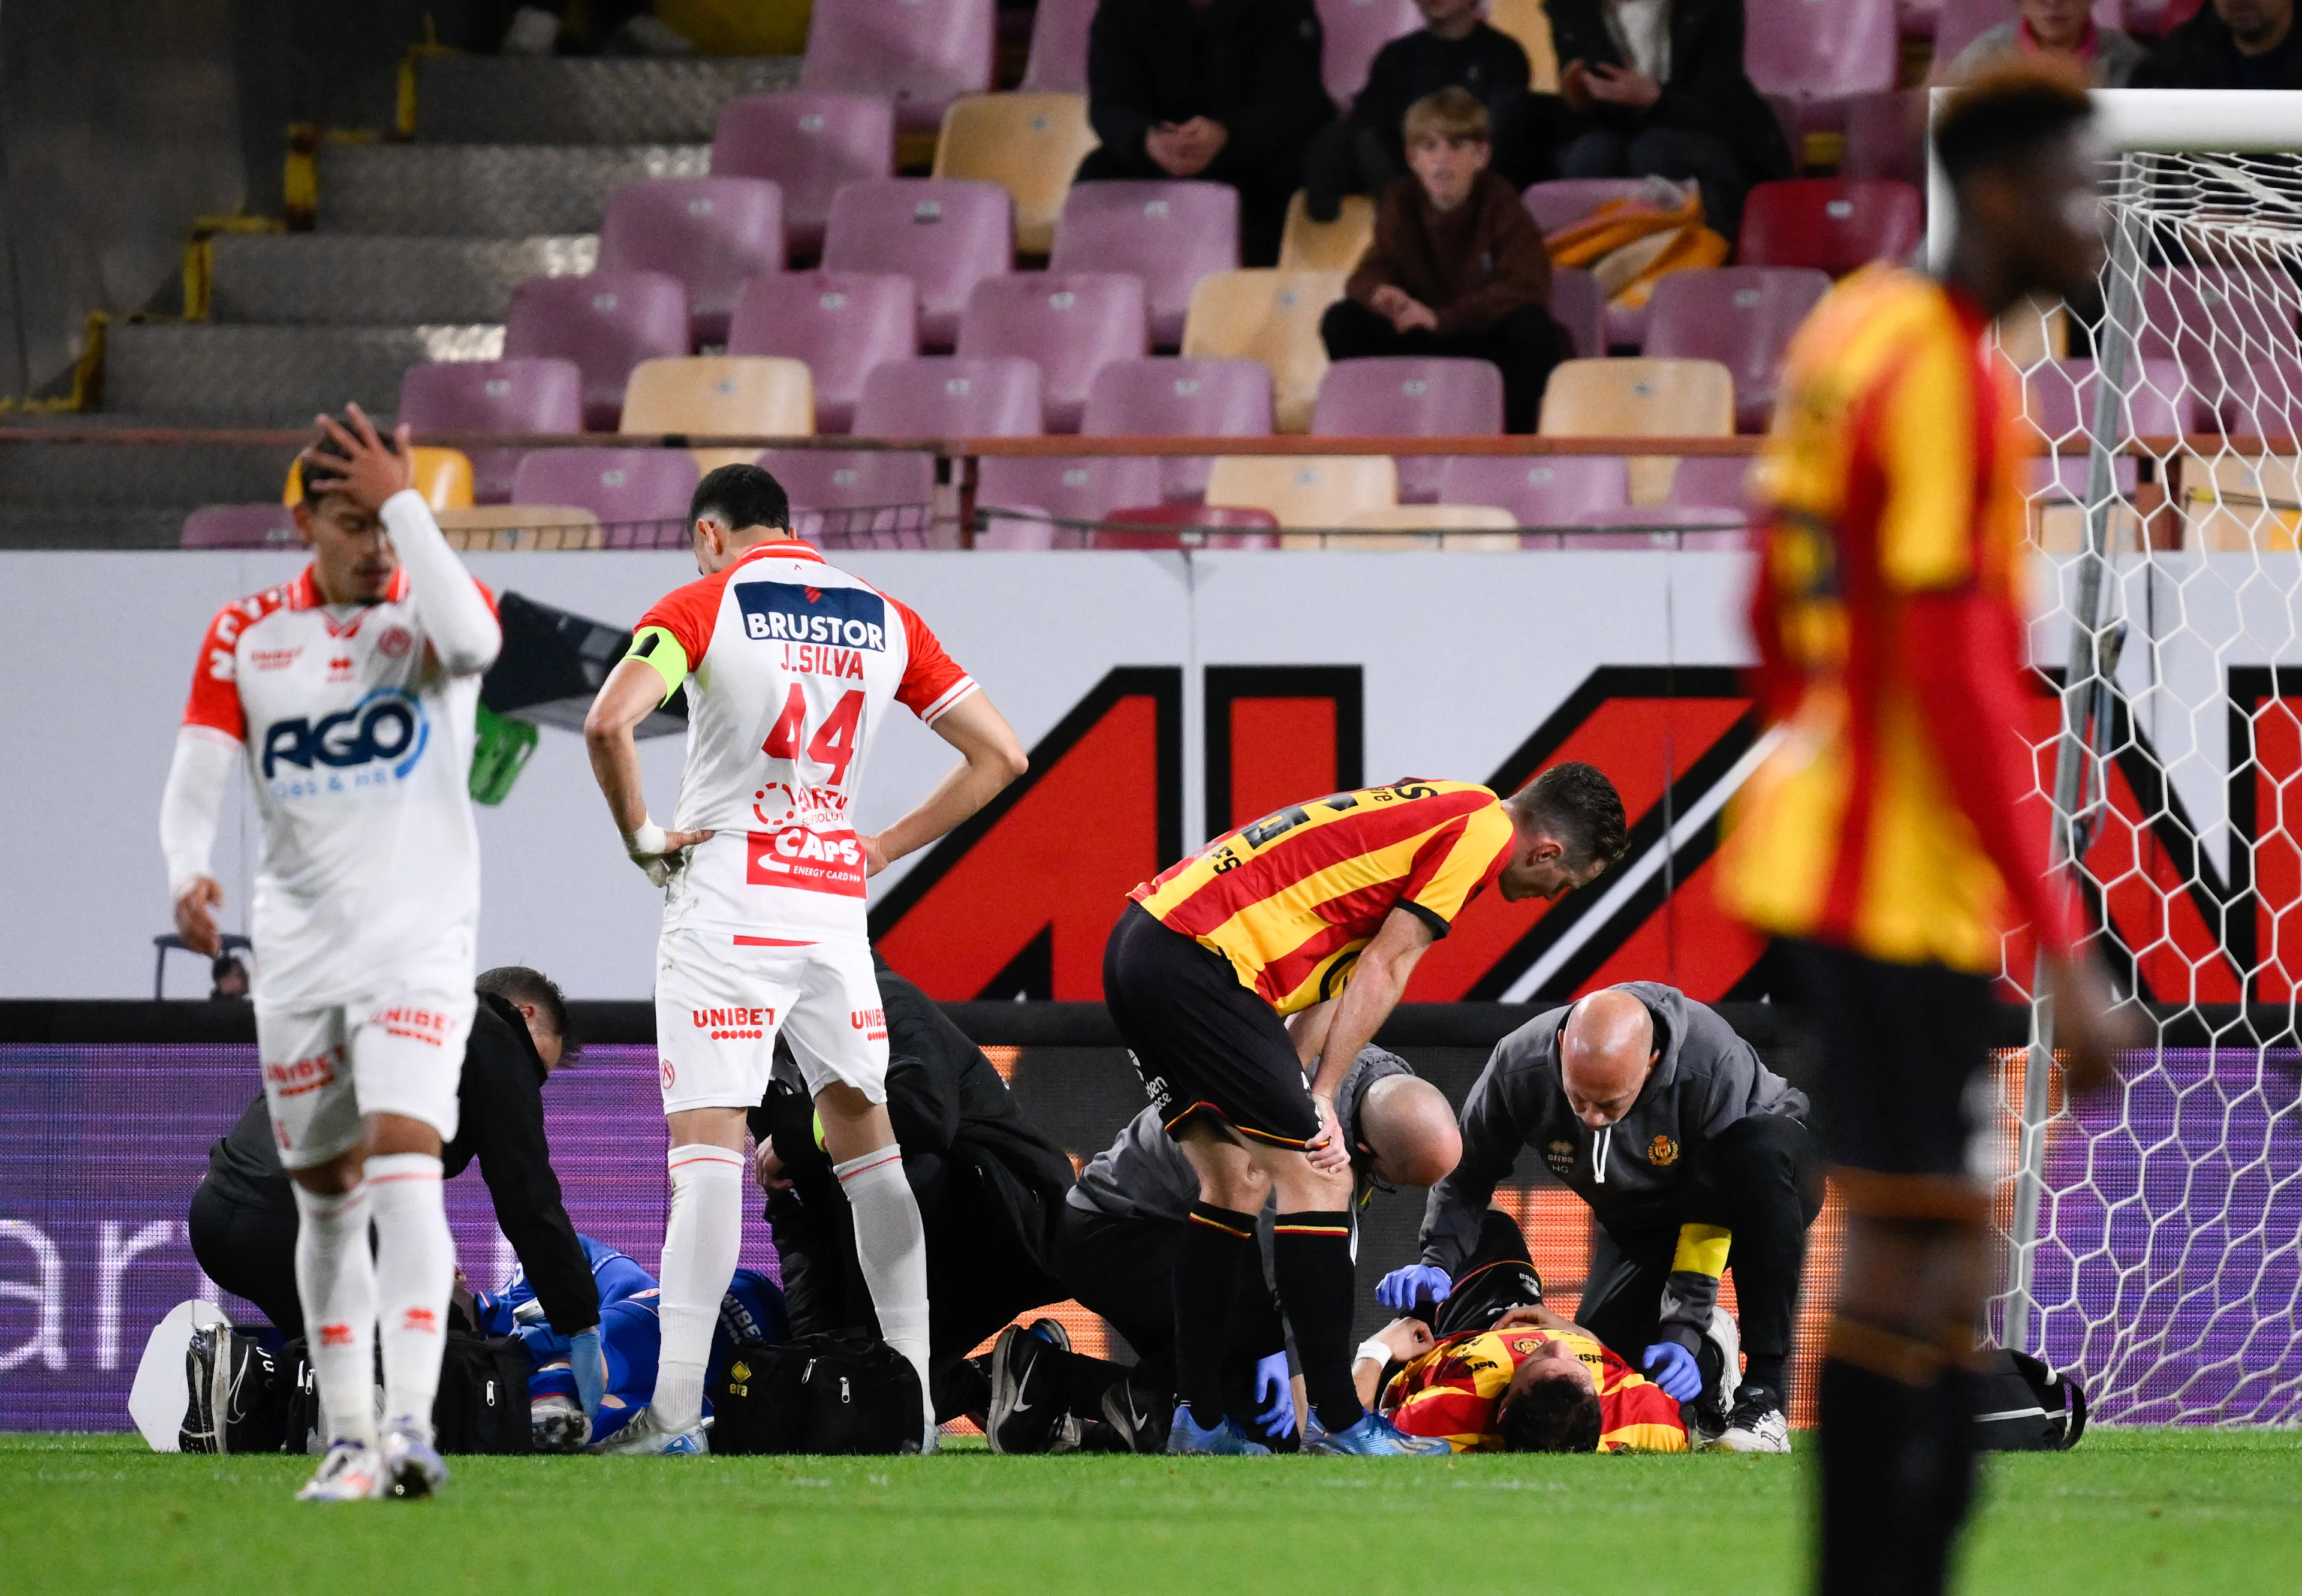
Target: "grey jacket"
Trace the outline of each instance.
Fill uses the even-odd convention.
[[[1994,27],[1977,36],[1950,63],[1939,80],[1953,83],[1962,82],[1989,69],[2004,55],[2022,59],[2019,21],[2008,21]],[[2096,27],[2096,51],[2088,68],[2102,88],[2126,88],[2150,55],[2143,46],[2116,29]]]
[[[1751,1113],[1772,1113],[1803,1119],[1809,1108],[1805,1096],[1764,1066],[1753,1050],[1713,1011],[1665,984],[1640,981],[1623,984],[1654,1016],[1660,1055],[1634,1105],[1616,1124],[1594,1132],[1568,1106],[1561,1079],[1558,1039],[1573,1005],[1549,1010],[1504,1037],[1472,1088],[1460,1114],[1463,1153],[1456,1170],[1430,1191],[1421,1237],[1423,1261],[1457,1275],[1476,1244],[1482,1219],[1496,1186],[1510,1175],[1523,1147],[1536,1148],[1550,1178],[1578,1194],[1606,1229],[1619,1233],[1674,1228],[1684,1221],[1684,1189],[1694,1155],[1709,1139]],[[1717,1277],[1674,1273],[1665,1293],[1664,1321],[1701,1330],[1708,1324]]]

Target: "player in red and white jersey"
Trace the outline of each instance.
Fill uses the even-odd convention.
[[[642,617],[631,651],[605,681],[584,727],[593,768],[630,856],[666,891],[655,995],[672,1194],[661,1269],[662,1356],[650,1411],[624,1429],[609,1449],[669,1453],[702,1452],[701,1390],[714,1317],[741,1245],[745,1113],[762,1100],[779,1034],[804,1072],[853,1218],[858,1254],[884,1338],[916,1365],[926,1397],[928,1334],[923,1231],[884,1104],[887,1037],[868,941],[864,882],[890,861],[937,841],[1025,769],[1024,752],[1004,720],[914,612],[824,558],[791,532],[787,495],[764,469],[733,464],[708,475],[690,506],[700,580],[669,594]],[[965,757],[918,808],[878,835],[858,834],[853,819],[870,743],[897,705],[931,727]],[[633,729],[684,684],[689,699],[689,749],[672,831],[648,819]],[[935,1441],[930,1399],[922,1446]]]
[[[441,1194],[441,1146],[457,1130],[458,1076],[472,1013],[480,867],[467,791],[480,678],[501,646],[492,598],[462,568],[413,483],[407,429],[388,445],[354,405],[349,430],[323,416],[324,443],[303,455],[305,494],[295,521],[315,558],[295,580],[223,607],[205,638],[163,801],[161,828],[178,928],[189,945],[214,953],[222,891],[209,863],[231,766],[245,765],[262,825],[262,852],[252,899],[257,1040],[274,1132],[300,1208],[296,1273],[332,1446],[302,1497],[327,1500],[428,1494],[446,1479],[431,1435],[454,1254]],[[376,1340],[381,1340],[386,1402],[381,1441],[371,1391]]]

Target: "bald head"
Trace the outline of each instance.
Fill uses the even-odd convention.
[[[1394,1074],[1379,1079],[1367,1088],[1358,1110],[1358,1136],[1374,1155],[1375,1175],[1391,1185],[1429,1188],[1452,1172],[1460,1157],[1461,1143],[1455,1115],[1444,1095],[1432,1084],[1410,1074]]]
[[[1560,1037],[1562,1084],[1572,1110],[1586,1126],[1597,1130],[1617,1121],[1633,1106],[1656,1059],[1652,1016],[1633,993],[1611,987],[1591,995],[1575,1004]]]

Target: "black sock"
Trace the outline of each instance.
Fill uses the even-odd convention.
[[[1743,1385],[1761,1387],[1772,1393],[1787,1411],[1786,1361],[1784,1357],[1751,1355],[1745,1357],[1742,1378]]]
[[[1825,1361],[1819,1390],[1821,1543],[1817,1589],[1825,1596],[1937,1596],[1945,1589],[1950,1557],[1971,1499],[1974,1468],[1971,1378],[1958,1369],[1944,1370],[1925,1384],[1908,1384],[1836,1357]]]
[[[1174,1361],[1177,1399],[1189,1406],[1195,1424],[1213,1429],[1223,1417],[1220,1372],[1241,1265],[1240,1250],[1255,1248],[1255,1216],[1202,1202],[1194,1205],[1172,1267],[1175,1331]]]
[[[1274,1270],[1279,1295],[1294,1336],[1306,1384],[1306,1395],[1323,1427],[1332,1434],[1357,1423],[1364,1414],[1351,1375],[1351,1330],[1355,1274],[1350,1248],[1350,1217],[1348,1211],[1306,1211],[1277,1215],[1274,1231]]]

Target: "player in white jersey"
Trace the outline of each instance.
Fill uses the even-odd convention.
[[[162,836],[179,931],[196,950],[215,952],[221,890],[209,863],[231,765],[245,763],[263,827],[252,905],[257,1041],[275,1134],[300,1209],[295,1271],[331,1447],[302,1498],[327,1500],[429,1494],[446,1479],[431,1433],[454,1257],[441,1195],[441,1146],[457,1129],[458,1077],[472,1012],[480,868],[467,786],[480,679],[501,645],[492,598],[461,567],[413,483],[407,429],[387,445],[354,405],[349,429],[322,417],[325,442],[302,457],[306,492],[295,522],[315,558],[296,579],[221,609],[206,635],[163,801]],[[380,1339],[386,1403],[380,1441],[371,1373]]]
[[[885,1339],[916,1365],[926,1399],[928,1332],[923,1231],[886,1108],[886,1031],[868,942],[864,881],[882,867],[948,834],[1025,769],[1025,754],[1009,726],[912,611],[825,559],[791,531],[787,495],[764,469],[738,464],[710,472],[693,495],[690,518],[701,579],[667,596],[642,618],[631,651],[606,679],[584,727],[593,768],[630,856],[666,891],[655,994],[672,1197],[661,1267],[662,1357],[651,1406],[609,1449],[676,1453],[702,1451],[701,1391],[714,1315],[740,1248],[746,1111],[763,1099],[779,1034],[804,1072],[853,1219],[858,1256]],[[853,825],[859,783],[870,746],[895,703],[921,718],[965,757],[918,808],[878,835],[859,835]],[[649,819],[632,730],[685,682],[690,740],[672,831]],[[935,1444],[931,1400],[922,1445]]]

